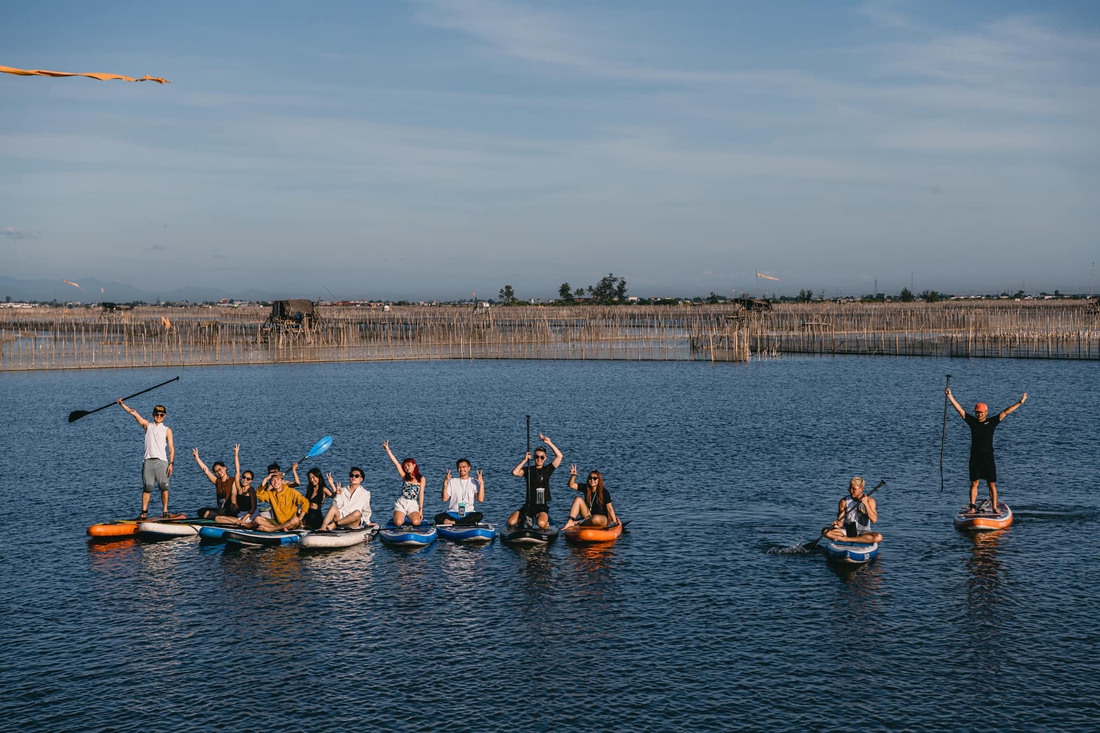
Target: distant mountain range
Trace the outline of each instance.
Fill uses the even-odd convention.
[[[230,292],[216,288],[190,286],[169,290],[152,291],[140,289],[124,283],[102,281],[95,278],[81,278],[73,282],[79,283],[80,289],[59,280],[24,280],[0,276],[0,300],[10,297],[14,301],[79,301],[85,303],[93,303],[103,301],[121,303],[137,301],[152,303],[163,301],[171,302],[184,300],[192,302],[215,301],[225,298],[245,300],[271,300],[277,298],[310,297],[300,293],[274,293],[253,289],[241,292]]]

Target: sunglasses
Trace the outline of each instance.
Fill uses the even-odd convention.
[[[153,414],[155,416],[164,416],[166,413],[162,411],[154,411]]]
[[[589,476],[588,479],[588,481],[598,481],[600,477],[596,476]]]
[[[534,458],[536,460],[545,460],[547,456],[543,455],[535,455]]]
[[[359,473],[352,473],[348,475],[351,478],[363,478],[363,475]]]
[[[241,480],[245,482],[249,482],[253,480],[253,476],[243,476]]]

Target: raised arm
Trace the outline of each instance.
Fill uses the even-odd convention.
[[[299,464],[296,462],[291,465],[291,471],[293,476],[294,482],[293,486],[297,487],[301,485],[299,475],[297,469]]]
[[[441,496],[442,501],[449,501],[450,496],[449,487],[449,481],[451,480],[452,476],[450,469],[448,469],[444,478],[443,482],[443,486]]]
[[[240,488],[240,477],[241,473],[239,457],[239,451],[240,447],[239,443],[234,445],[234,467],[235,469],[233,486],[232,490],[235,504],[235,498]]]
[[[482,471],[478,470],[476,473],[476,479],[479,485],[477,500],[480,503],[484,502],[485,494],[485,484]]]
[[[402,479],[403,481],[406,475],[401,464],[390,448],[389,441],[385,440],[382,444],[388,455]]]
[[[531,454],[527,452],[524,457],[517,465],[513,470],[512,473],[515,476],[520,477],[524,476],[523,469],[530,461]]]
[[[580,487],[578,487],[576,479],[577,477],[577,468],[576,464],[571,464],[570,469],[570,474],[568,482],[568,487],[573,490],[576,491],[580,490]]]
[[[965,419],[966,414],[965,411],[958,402],[957,402],[949,388],[945,388],[945,393],[949,399],[955,410],[958,412],[959,416]]]
[[[150,423],[135,410],[124,403],[120,397],[117,402],[126,412],[133,416],[142,428],[143,430],[148,428]]]
[[[1015,411],[1026,402],[1027,398],[1027,393],[1024,393],[1020,400],[1016,403],[1010,406],[1004,410],[999,414],[999,420],[1003,420],[1007,415]]]
[[[216,477],[201,459],[197,448],[193,448],[192,453],[194,458],[199,467],[209,480],[212,483],[216,483]]]
[[[559,467],[563,459],[563,454],[551,440],[543,434],[540,433],[539,438],[544,442],[554,451],[555,457],[551,464],[556,468]]]

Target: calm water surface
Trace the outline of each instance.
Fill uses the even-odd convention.
[[[437,512],[442,474],[461,455],[486,472],[486,518],[499,524],[522,500],[522,482],[508,473],[525,452],[524,414],[563,449],[566,462],[554,478],[554,516],[562,521],[568,506],[568,464],[601,469],[631,530],[610,548],[519,551],[496,544],[476,550],[442,542],[412,554],[373,544],[312,556],[293,548],[232,550],[193,541],[89,543],[83,531],[94,522],[136,515],[140,497],[141,430],[117,407],[66,425],[69,410],[90,409],[175,375],[161,370],[0,374],[0,402],[5,416],[0,471],[11,513],[34,521],[9,523],[1,561],[0,610],[8,630],[0,657],[0,715],[20,731],[335,730],[837,730],[854,728],[913,730],[1094,730],[1100,727],[1097,454],[1100,371],[1093,363],[848,358],[771,360],[748,363],[466,362],[306,365],[182,370],[181,381],[132,402],[144,414],[163,401],[178,444],[171,506],[192,512],[214,493],[189,456],[198,446],[207,462],[232,459],[232,443],[241,442],[243,465],[259,473],[273,459],[287,464],[327,433],[335,443],[318,465],[343,477],[352,464],[365,468],[376,519],[389,515],[400,484],[380,445],[388,437],[398,454],[417,457],[429,480],[428,507]],[[945,493],[940,494],[940,441],[945,371],[962,403],[986,400],[996,412],[1029,392],[1029,401],[996,432],[1001,495],[1016,511],[1016,524],[999,534],[971,538],[952,529],[951,515],[966,500],[967,429],[949,414]],[[853,474],[889,482],[877,495],[885,543],[876,563],[848,573],[828,566],[820,556],[772,555],[766,551],[816,537]]]

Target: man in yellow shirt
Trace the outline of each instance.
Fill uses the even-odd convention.
[[[303,495],[294,489],[287,487],[283,481],[283,474],[279,471],[275,471],[269,477],[269,487],[256,492],[257,500],[261,502],[268,502],[271,506],[274,520],[261,516],[256,518],[256,529],[267,532],[276,532],[290,530],[301,525],[302,520],[309,508],[309,502]]]

